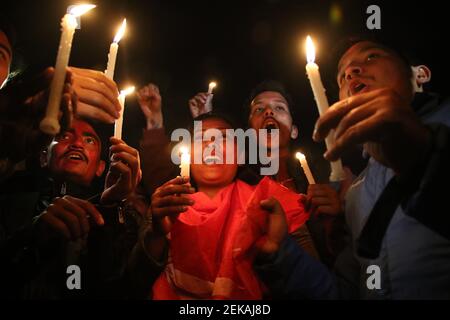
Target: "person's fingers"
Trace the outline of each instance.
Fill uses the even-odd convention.
[[[104,220],[102,216],[98,210],[97,210],[93,204],[85,200],[80,199],[69,196],[66,196],[70,199],[69,200],[73,202],[85,210],[94,221],[96,225],[104,225]]]
[[[68,240],[72,239],[71,238],[71,234],[70,231],[64,222],[58,218],[53,215],[46,212],[40,216],[41,223],[43,223],[46,225],[51,227],[51,229],[64,238]]]
[[[168,216],[172,216],[177,215],[188,210],[188,206],[169,206],[171,207],[166,207],[154,209],[153,213],[156,218],[160,218]]]
[[[88,233],[90,228],[88,218],[85,210],[73,202],[71,202],[67,196],[63,197],[56,200],[58,205],[59,205],[76,216],[78,219],[81,232],[81,235],[84,235]]]
[[[170,180],[164,183],[161,187],[163,187],[174,184],[175,185],[180,185],[189,183],[190,179],[189,177],[185,177],[177,176],[177,177]]]
[[[314,131],[313,138],[314,141],[319,141],[323,139],[328,135],[329,131],[336,127],[343,117],[351,110],[375,98],[380,94],[380,90],[376,90],[365,93],[342,100],[334,104],[317,120]]]
[[[107,99],[117,110],[114,111],[120,110],[120,105],[118,101],[118,97],[114,91],[111,91],[105,83],[96,81],[91,79],[86,79],[86,80],[79,84],[79,88],[83,89],[87,92],[96,93]]]
[[[112,144],[110,148],[110,152],[114,154],[124,152],[129,154],[135,157],[139,157],[139,151],[134,148],[124,143],[123,140],[118,139],[111,136],[110,140]]]
[[[365,119],[366,119],[375,114],[382,111],[377,107],[376,103],[372,100],[358,107],[351,110],[342,118],[338,124],[335,129],[335,139],[337,139],[351,127]]]
[[[196,97],[197,104],[200,105],[204,105],[206,103],[206,99],[204,99],[201,97]]]
[[[340,158],[343,152],[348,148],[354,145],[360,144],[368,141],[378,139],[377,134],[379,134],[380,130],[383,131],[386,127],[387,123],[380,125],[380,118],[375,115],[360,122],[351,127],[336,140],[334,145],[324,154],[325,159],[329,161],[334,161]]]
[[[280,206],[280,205],[278,201],[273,197],[270,197],[270,198],[263,200],[260,203],[261,208],[268,211],[273,213],[277,213],[278,210],[279,212]]]
[[[176,196],[166,196],[155,200],[153,204],[155,208],[159,208],[173,206],[184,206],[193,205],[195,201],[191,199],[186,197]]]
[[[312,211],[312,206],[311,197],[307,196],[309,197],[306,197],[305,202],[305,209],[308,213],[311,209]]]
[[[338,213],[335,207],[328,205],[322,205],[318,207],[317,207],[315,211],[315,215],[317,216],[321,215],[336,216],[337,212]]]
[[[323,188],[321,189],[308,189],[308,191],[307,195],[310,197],[322,197],[331,196],[334,190],[330,190]]]
[[[156,191],[155,192],[155,196],[162,197],[169,195],[180,194],[191,194],[195,193],[195,189],[188,185],[179,185],[173,184],[175,185],[167,185],[163,187]]]
[[[110,79],[102,72],[95,70],[85,69],[73,67],[70,67],[74,77],[77,75],[83,76],[92,79],[94,79],[105,84],[113,93],[114,91],[118,98],[119,92],[117,85],[114,81]]]
[[[47,211],[64,222],[68,229],[69,229],[71,238],[73,240],[77,239],[81,237],[81,228],[77,216],[75,215],[70,211],[61,206],[57,206],[53,204],[51,205],[50,205]]]
[[[100,121],[106,123],[110,123],[110,124],[114,123],[115,119],[115,118],[108,113],[103,110],[88,104],[84,103],[79,100],[78,99],[77,108],[77,114],[78,116],[92,119]]]
[[[112,102],[108,99],[102,94],[98,92],[82,88],[78,88],[76,91],[80,102],[96,107],[105,112],[111,116],[115,118],[119,118],[119,113],[114,102]],[[120,106],[119,109],[120,111]]]
[[[332,203],[333,203],[332,199],[328,197],[312,197],[311,200],[312,205],[315,206],[328,205]]]
[[[133,179],[132,172],[131,168],[126,165],[125,163],[121,162],[112,162],[110,166],[110,172],[111,172],[119,176],[120,176],[119,180],[125,181],[129,184],[132,184],[134,180]]]

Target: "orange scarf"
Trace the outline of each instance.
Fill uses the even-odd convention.
[[[251,186],[239,180],[222,189],[212,200],[201,191],[192,195],[195,204],[179,216],[170,233],[170,249],[169,260],[165,270],[156,281],[153,287],[153,299],[262,299],[263,286],[253,270],[252,266],[255,255],[254,244],[263,236],[266,225],[267,212],[260,208],[260,201],[273,196],[279,201],[285,211],[290,233],[305,223],[309,216],[304,210],[299,201],[302,196],[291,191],[266,177],[256,186]]]

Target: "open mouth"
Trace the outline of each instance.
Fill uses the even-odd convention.
[[[74,161],[86,161],[87,163],[87,159],[86,157],[82,152],[74,151],[70,151],[64,154],[64,158]]]
[[[263,125],[263,129],[265,129],[269,132],[267,133],[271,133],[272,130],[279,129],[278,123],[274,120],[273,119],[269,119],[265,121]]]
[[[350,87],[350,92],[352,96],[362,92],[364,89],[368,87],[366,84],[359,82],[354,82]]]
[[[211,156],[205,156],[203,160],[205,164],[209,165],[213,164],[217,164],[222,162],[223,163],[222,159],[218,156],[214,155],[209,155]]]

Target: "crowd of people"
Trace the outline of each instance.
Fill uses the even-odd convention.
[[[108,130],[121,111],[116,83],[99,71],[68,66],[60,108],[61,131],[55,136],[48,136],[38,129],[45,112],[54,68],[32,75],[25,73],[8,80],[15,50],[11,24],[1,21],[0,28],[0,201],[0,295],[5,298],[26,299],[86,299],[95,298],[172,300],[187,299],[450,299],[450,218],[446,211],[445,184],[449,179],[450,147],[450,100],[424,89],[432,73],[426,65],[414,65],[399,51],[373,38],[351,38],[335,53],[339,99],[316,122],[313,138],[318,144],[331,133],[335,135],[335,144],[323,155],[327,161],[337,160],[350,148],[361,145],[367,166],[359,173],[346,168],[346,179],[337,183],[328,181],[309,184],[301,168],[292,156],[293,142],[305,135],[295,124],[294,103],[281,82],[261,79],[261,83],[249,91],[243,112],[248,129],[268,131],[267,140],[258,135],[257,148],[266,148],[279,164],[277,174],[267,176],[261,175],[262,164],[238,164],[235,138],[227,134],[227,129],[238,129],[234,115],[215,111],[208,93],[197,93],[185,106],[190,109],[193,121],[201,122],[203,132],[215,128],[220,134],[221,146],[207,157],[204,152],[213,143],[201,136],[200,163],[190,162],[190,176],[180,176],[180,168],[170,160],[174,144],[164,126],[162,98],[157,85],[151,83],[138,90],[138,102],[146,121],[138,151],[123,140],[111,137]],[[68,267],[76,265],[81,269],[81,285],[75,289],[68,285]],[[368,283],[374,265],[380,272],[374,286]],[[223,163],[228,153],[234,154],[234,161]],[[191,134],[197,138],[197,132],[190,127]]]

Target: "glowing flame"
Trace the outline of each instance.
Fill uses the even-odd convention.
[[[209,85],[209,89],[211,90],[213,89],[217,86],[216,82],[210,82]]]
[[[299,160],[305,160],[305,158],[304,154],[300,153],[302,152],[297,152],[296,154],[296,158]]]
[[[125,32],[126,26],[126,19],[124,19],[121,26],[115,36],[114,41],[116,43],[118,43],[121,39],[123,36]]]
[[[96,7],[96,5],[86,4],[85,5],[81,5],[75,6],[71,8],[69,13],[73,16],[75,17],[79,17],[80,16],[87,12]]]
[[[306,48],[307,62],[310,63],[314,63],[315,59],[315,48],[312,40],[310,36],[308,34],[306,41]]]
[[[186,146],[182,146],[179,148],[179,152],[183,155],[184,154],[188,154],[188,148]]]
[[[123,90],[121,90],[120,94],[126,96],[134,92],[135,91],[135,87],[134,86],[130,86],[132,87],[129,87]]]

